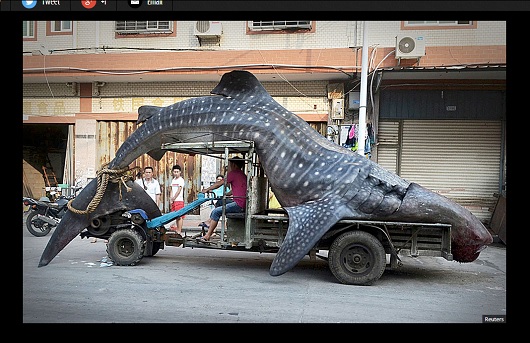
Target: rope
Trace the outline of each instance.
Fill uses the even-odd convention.
[[[109,169],[105,167],[110,163],[106,163],[96,172],[97,182],[97,188],[96,193],[84,211],[75,208],[71,205],[74,199],[70,200],[67,205],[69,210],[74,213],[82,215],[94,212],[101,201],[106,190],[109,181],[114,182],[119,182],[119,200],[122,201],[122,183],[128,193],[133,188],[126,186],[126,181],[133,178],[132,174],[129,172],[141,168],[137,166],[132,168],[127,167],[120,169]]]

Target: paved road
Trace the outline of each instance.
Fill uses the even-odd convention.
[[[51,235],[44,237],[32,237],[23,226],[23,323],[482,323],[483,315],[506,316],[506,246],[501,243],[493,245],[484,250],[474,263],[462,264],[435,257],[402,257],[403,266],[393,271],[387,270],[373,286],[351,286],[338,283],[329,270],[325,260],[304,258],[294,269],[283,275],[274,277],[268,273],[274,254],[168,247],[160,251],[153,257],[144,258],[136,267],[108,266],[102,263],[106,257],[106,244],[101,239],[94,243],[77,237],[46,267],[37,267],[41,255]]]

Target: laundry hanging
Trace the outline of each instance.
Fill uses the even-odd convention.
[[[348,127],[348,136],[345,143],[341,145],[353,151],[357,151],[358,149],[359,125],[360,124],[353,124]],[[366,128],[365,146],[364,151],[365,154],[371,154],[371,145],[375,143],[375,135],[373,129],[372,123],[367,123]]]
[[[343,147],[349,148],[353,147],[356,143],[355,129],[353,124],[348,128],[348,136],[345,143],[344,142]]]

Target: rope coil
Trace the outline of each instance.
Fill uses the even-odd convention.
[[[106,190],[109,181],[114,182],[119,182],[119,199],[122,200],[122,184],[128,193],[133,189],[125,184],[128,179],[133,179],[133,175],[131,171],[141,168],[137,166],[131,168],[127,167],[120,169],[111,169],[105,168],[110,162],[103,165],[96,173],[97,181],[97,188],[96,193],[84,211],[75,208],[71,205],[74,199],[70,200],[67,205],[69,210],[80,215],[88,214],[94,212],[101,201]]]

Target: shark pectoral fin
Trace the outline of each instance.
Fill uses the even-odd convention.
[[[281,275],[294,267],[314,246],[325,233],[340,219],[339,214],[339,204],[336,200],[326,199],[319,199],[321,200],[308,202],[294,207],[285,208],[289,216],[289,225],[286,236],[270,267],[270,275],[275,276]]]
[[[150,118],[154,115],[159,113],[162,109],[162,107],[155,106],[149,105],[144,105],[139,107],[138,111],[138,115],[137,124],[144,122]]]
[[[160,161],[161,159],[164,155],[166,151],[161,149],[154,149],[156,150],[152,150],[146,154],[148,154],[148,155],[157,161]]]

